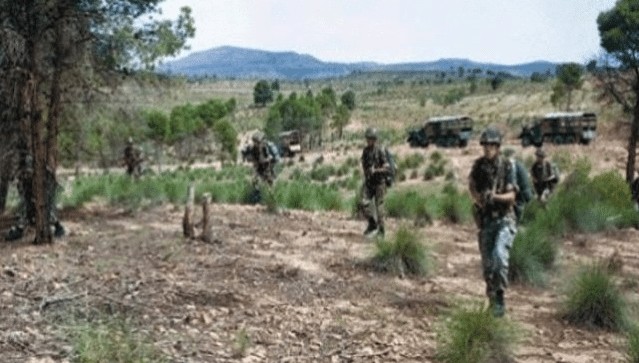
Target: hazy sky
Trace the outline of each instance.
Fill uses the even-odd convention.
[[[614,6],[616,0],[166,0],[162,3],[163,17],[176,18],[181,6],[191,6],[195,20],[196,36],[190,42],[191,50],[181,54],[227,45],[273,51],[293,51],[314,56],[321,60],[342,62],[371,61],[386,63],[436,60],[442,58],[468,58],[476,61],[512,64],[538,60],[561,62],[573,61],[583,63],[597,54],[600,49],[596,19],[599,13]]]

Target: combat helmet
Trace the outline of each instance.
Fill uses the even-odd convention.
[[[490,144],[494,144],[501,145],[502,139],[502,135],[501,133],[498,129],[490,127],[485,129],[482,133],[480,137],[480,143],[481,145]]]
[[[378,133],[376,128],[370,127],[366,129],[365,134],[365,138],[368,139],[372,139],[377,140],[378,138]]]
[[[264,137],[264,136],[263,132],[258,130],[252,136],[252,141],[256,143],[263,141]]]

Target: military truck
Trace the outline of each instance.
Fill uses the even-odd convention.
[[[410,131],[407,140],[411,147],[427,147],[432,143],[441,147],[466,147],[472,133],[474,121],[469,116],[443,116],[441,117],[435,117],[431,118],[424,123],[422,127]]]
[[[279,147],[281,155],[287,157],[292,157],[298,153],[302,151],[301,145],[302,141],[302,138],[299,130],[291,130],[289,131],[281,132],[279,135]]]
[[[528,125],[523,126],[519,136],[523,147],[533,145],[540,148],[544,142],[549,142],[557,144],[568,144],[577,142],[586,145],[590,143],[596,136],[596,123],[597,121],[595,113],[589,112],[561,112],[557,113],[550,113]]]

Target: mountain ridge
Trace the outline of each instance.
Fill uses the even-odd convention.
[[[292,51],[267,51],[263,50],[230,46],[222,46],[192,53],[182,58],[168,62],[157,68],[160,73],[193,77],[250,78],[282,79],[291,80],[330,78],[341,77],[357,72],[373,72],[377,71],[394,72],[412,72],[429,71],[456,72],[460,66],[466,70],[475,69],[480,69],[484,71],[505,72],[515,76],[528,77],[534,72],[545,73],[549,71],[553,74],[558,63],[541,60],[511,65],[483,62],[478,62],[463,58],[443,58],[433,61],[426,61],[395,63],[387,64],[369,61],[353,62],[352,63],[323,61],[309,54],[303,54]]]

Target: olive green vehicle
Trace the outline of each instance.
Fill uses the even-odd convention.
[[[279,135],[279,149],[282,156],[288,157],[292,157],[302,151],[301,145],[302,143],[302,138],[299,130],[292,130],[288,131],[282,132]]]
[[[431,118],[427,121],[419,129],[410,130],[407,140],[411,147],[428,147],[431,143],[441,147],[466,147],[472,133],[474,123],[473,119],[467,116],[443,116]]]
[[[559,113],[550,113],[528,125],[523,126],[521,134],[519,136],[523,147],[531,145],[538,147],[542,146],[544,142],[550,142],[556,144],[561,144],[580,143],[586,145],[590,143],[596,136],[596,127],[597,119],[595,113],[587,112],[563,112]]]

